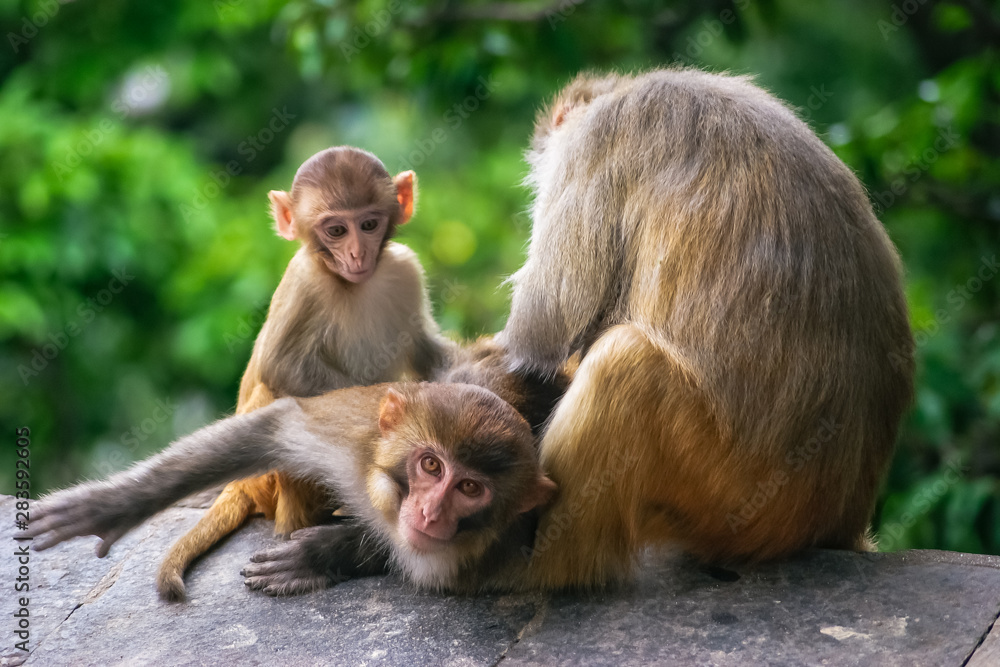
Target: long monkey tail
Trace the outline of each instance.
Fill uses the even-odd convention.
[[[255,512],[264,512],[269,518],[273,518],[277,481],[274,472],[265,475],[232,482],[226,486],[210,508],[192,529],[173,545],[160,567],[157,577],[157,587],[160,597],[167,601],[177,602],[185,600],[186,594],[183,578],[185,572],[192,562],[207,551],[221,539],[237,529]]]

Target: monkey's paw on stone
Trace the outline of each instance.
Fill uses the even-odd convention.
[[[136,517],[130,508],[108,500],[93,491],[103,489],[102,483],[95,482],[74,487],[48,496],[31,510],[29,526],[23,536],[35,539],[33,547],[37,551],[42,551],[75,537],[94,535],[102,539],[95,550],[99,558],[106,556],[112,545],[142,520],[142,516]]]
[[[349,545],[358,528],[352,525],[337,524],[305,528],[292,533],[287,541],[275,547],[255,553],[241,572],[246,586],[270,596],[290,596],[318,591],[348,580],[350,576],[340,567],[333,571],[329,566],[338,551],[343,551],[342,557],[349,558]],[[345,563],[347,571],[354,571],[355,563]]]

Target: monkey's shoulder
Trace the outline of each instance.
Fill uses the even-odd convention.
[[[422,283],[424,279],[424,270],[415,251],[405,245],[391,241],[386,244],[379,261],[379,266],[376,270],[374,278],[381,273],[403,280],[409,279]]]

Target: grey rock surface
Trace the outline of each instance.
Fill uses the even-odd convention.
[[[1000,635],[992,627],[1000,612],[1000,558],[933,551],[863,554],[816,550],[785,562],[729,570],[705,567],[677,554],[650,554],[632,586],[600,595],[497,595],[465,597],[419,593],[394,576],[354,579],[317,594],[278,600],[245,590],[238,572],[253,552],[273,542],[268,522],[257,519],[199,562],[188,575],[189,603],[171,605],[157,600],[153,580],[163,550],[197,520],[203,510],[179,506],[161,514],[123,539],[103,561],[92,556],[96,538],[77,539],[43,553],[30,553],[30,653],[14,649],[19,593],[11,593],[19,565],[15,556],[2,559],[4,640],[0,650],[0,665],[224,665],[291,664],[316,665],[804,665],[999,665]],[[9,555],[17,548],[13,499],[0,498],[1,535]]]

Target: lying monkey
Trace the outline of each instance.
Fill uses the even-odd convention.
[[[300,241],[302,247],[292,259],[272,299],[267,318],[257,338],[240,387],[237,414],[249,413],[283,396],[310,397],[338,388],[410,378],[427,380],[434,369],[444,364],[451,345],[441,337],[430,312],[422,268],[412,250],[390,241],[398,225],[408,222],[414,211],[417,184],[412,170],[392,178],[375,155],[353,147],[334,147],[313,155],[297,171],[290,192],[269,192],[277,232],[286,239]],[[182,600],[185,594],[183,575],[190,563],[257,511],[275,520],[275,534],[285,535],[315,523],[328,501],[324,490],[311,483],[274,470],[265,475],[230,483],[201,520],[171,548],[158,573],[157,586],[164,600]]]
[[[524,406],[537,427],[565,387],[566,379],[558,373],[556,382],[533,382],[503,373],[502,351],[485,340],[460,353],[461,361],[437,383],[394,383],[343,389],[310,398],[281,398],[253,412],[223,419],[171,444],[165,451],[103,482],[89,482],[50,496],[33,509],[28,535],[36,538],[35,548],[42,551],[70,537],[93,534],[102,538],[96,553],[101,558],[122,535],[145,519],[191,493],[234,478],[275,469],[318,485],[347,510],[348,521],[299,530],[286,545],[258,554],[246,569],[247,585],[270,594],[294,594],[322,588],[343,577],[382,573],[392,568],[420,587],[472,591],[503,586],[518,565],[517,550],[531,543],[535,521],[531,510],[549,503],[557,488],[539,469],[532,426],[508,401]],[[489,385],[508,400],[481,386],[461,383],[465,380]]]

